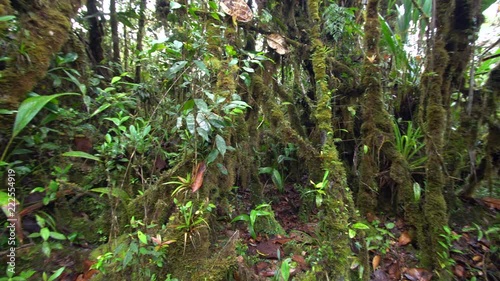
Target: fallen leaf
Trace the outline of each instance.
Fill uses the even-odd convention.
[[[376,255],[376,257],[375,255],[372,261],[372,266],[373,270],[376,270],[377,269],[379,265],[381,260],[381,256],[380,255]]]
[[[203,183],[203,177],[206,170],[206,166],[204,162],[200,162],[197,166],[194,175],[194,180],[192,186],[192,191],[193,193],[200,189]]]
[[[477,199],[481,201],[490,208],[493,209],[500,210],[500,199],[488,197],[484,197],[484,198]]]
[[[477,262],[482,261],[482,256],[480,255],[476,255],[472,258],[474,262]]]
[[[78,151],[87,152],[85,153],[90,153],[92,149],[92,140],[89,138],[85,136],[82,136],[78,135],[74,137],[75,150]]]
[[[390,281],[390,279],[389,277],[383,270],[379,269],[375,271],[374,270],[373,276],[374,274],[374,278],[370,280],[375,281]]]
[[[430,281],[433,275],[430,271],[427,270],[422,268],[409,268],[411,269],[406,269],[404,273],[404,276],[411,281]]]
[[[404,246],[410,243],[411,243],[412,240],[410,235],[408,231],[403,231],[405,232],[402,232],[398,240],[398,245],[400,246]]]
[[[286,41],[284,37],[278,34],[273,33],[267,36],[267,42],[270,47],[275,50],[278,54],[283,55],[289,52],[288,48],[287,47]]]
[[[460,278],[463,278],[465,274],[465,269],[464,267],[460,265],[457,265],[453,267],[453,271],[454,275]]]

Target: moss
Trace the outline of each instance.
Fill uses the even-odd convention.
[[[6,64],[6,68],[0,71],[0,77],[2,77],[2,88],[0,92],[1,107],[10,109],[17,108],[18,103],[25,97],[26,93],[32,89],[40,79],[44,77],[49,66],[49,60],[64,44],[68,37],[68,32],[71,25],[70,20],[76,13],[81,3],[77,0],[60,0],[58,1],[42,2],[36,1],[32,3],[24,5],[27,11],[19,11],[18,22],[23,33],[16,36],[16,40],[12,43],[14,46],[8,56],[13,59]]]

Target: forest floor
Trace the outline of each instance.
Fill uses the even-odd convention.
[[[243,239],[248,248],[245,258],[240,258],[251,262],[256,275],[274,280],[277,274],[281,274],[283,260],[288,257],[291,265],[290,272],[290,278],[311,268],[313,262],[309,258],[309,253],[316,251],[317,247],[315,243],[318,219],[313,209],[311,217],[305,218],[301,216],[302,207],[312,204],[304,204],[302,194],[293,186],[288,184],[281,193],[275,188],[270,188],[264,197],[272,200],[271,205],[276,219],[283,228],[286,233],[273,235],[259,234],[255,239],[251,237],[245,227],[241,228]],[[451,246],[448,261],[451,266],[451,273],[455,280],[500,280],[500,246],[489,239],[493,235],[497,236],[500,229],[490,227],[499,223],[500,200],[489,198],[464,202],[462,207],[450,219],[450,226],[447,238]],[[416,254],[418,245],[412,238],[411,230],[402,219],[386,214],[368,215],[367,219],[373,231],[366,238],[369,243],[369,257],[373,271],[370,281],[389,281],[398,280],[423,281],[441,279],[429,271],[418,267],[419,260]],[[359,253],[356,247],[358,243],[354,238],[352,248],[354,252]],[[250,194],[240,194],[245,198],[244,202],[250,202],[249,198]],[[359,263],[353,262],[352,269],[358,270]]]
[[[320,213],[315,209],[314,198],[305,196],[299,185],[285,185],[282,192],[275,188],[267,188],[263,198],[268,198],[275,220],[268,220],[268,224],[261,225],[259,230],[256,223],[256,237],[251,237],[249,230],[248,223],[240,222],[229,224],[224,229],[220,229],[219,237],[231,235],[237,231],[240,239],[236,251],[239,264],[249,269],[260,280],[283,280],[280,276],[289,273],[290,279],[311,270],[317,264],[321,264],[321,260],[314,260],[319,250],[317,236]],[[449,250],[448,263],[454,280],[500,280],[500,249],[498,244],[500,199],[484,198],[467,201],[451,215],[447,240],[451,246]],[[405,280],[416,281],[441,280],[428,270],[418,267],[420,258],[416,255],[418,244],[412,238],[411,228],[401,219],[394,217],[387,212],[368,216],[366,223],[371,228],[365,232],[365,240],[369,249],[369,259],[372,269],[371,281],[386,281]],[[64,266],[68,269],[56,280],[71,281],[90,281],[97,270],[89,269],[93,262],[87,257],[94,246],[82,243],[72,245],[63,252],[56,251],[49,260],[43,259],[38,262],[55,268]],[[251,210],[251,206],[244,205],[251,201],[250,190],[238,190],[236,195],[241,205],[239,209]],[[352,252],[360,256],[359,246],[362,240],[354,238],[352,244]],[[352,269],[359,272],[361,266],[353,258]],[[238,280],[238,276],[234,276],[234,280]]]

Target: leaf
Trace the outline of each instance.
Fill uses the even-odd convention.
[[[50,236],[50,230],[46,227],[45,227],[40,230],[40,235],[44,241],[47,241]]]
[[[61,96],[70,95],[80,95],[76,93],[59,93],[61,94],[56,94],[48,96],[36,96],[28,98],[21,103],[18,110],[14,124],[13,132],[12,134],[12,138],[16,137],[24,128],[39,112],[47,103],[56,98]]]
[[[217,148],[223,157],[226,152],[227,148],[226,143],[223,137],[217,134],[215,139]]]
[[[225,13],[233,17],[233,20],[236,20],[242,22],[248,22],[252,20],[253,18],[253,12],[244,0],[223,0],[220,2],[220,6],[224,13]]]
[[[189,113],[186,117],[186,123],[188,131],[193,135],[195,134],[195,118],[193,114],[191,113]]]
[[[178,9],[182,7],[182,5],[174,1],[171,1],[170,4],[170,9],[173,10]]]
[[[146,244],[147,244],[147,237],[143,232],[139,230],[137,233],[139,239],[141,243]]]
[[[238,221],[245,221],[249,222],[250,220],[250,219],[249,215],[245,214],[240,214],[242,215],[239,215],[232,220],[231,223]]]
[[[0,22],[3,22],[12,20],[16,18],[16,16],[12,15],[8,15],[4,16],[0,16]]]
[[[408,231],[404,231],[400,236],[398,240],[398,245],[400,246],[404,246],[410,243],[411,243],[412,240],[410,235]]]
[[[210,75],[210,72],[203,61],[197,60],[194,61],[194,62],[198,67],[201,71],[202,70],[205,74]]]
[[[216,165],[220,172],[224,175],[228,175],[228,171],[226,167],[222,164],[221,163],[217,163]]]
[[[379,265],[381,260],[381,256],[380,255],[376,255],[376,257],[375,255],[372,261],[372,266],[373,270],[376,270],[377,269]]]
[[[367,225],[363,223],[359,222],[357,223],[355,223],[352,227],[355,229],[369,229],[371,228]]]
[[[64,153],[63,152],[62,156],[69,157],[75,157],[84,158],[101,162],[101,160],[97,157],[88,153],[81,151],[69,151]]]
[[[200,189],[203,183],[203,177],[206,170],[206,164],[203,162],[201,162],[197,165],[196,170],[196,171],[193,178],[194,178],[194,180],[192,186],[191,185],[192,191],[193,193]]]
[[[112,78],[111,83],[112,84],[114,84],[121,80],[123,78],[120,76],[116,76]]]
[[[275,49],[278,54],[283,55],[289,52],[286,42],[285,38],[278,34],[274,33],[267,36],[267,40],[266,40],[270,48]]]
[[[208,156],[206,160],[207,164],[213,163],[212,162],[216,159],[219,154],[219,151],[217,149],[213,149]]]
[[[125,201],[128,201],[130,198],[128,194],[124,190],[117,188],[113,188],[113,189],[106,187],[102,187],[98,188],[94,188],[89,190],[90,191],[103,194],[107,194],[121,199]]]
[[[52,239],[62,240],[66,240],[66,236],[63,234],[56,232],[50,232],[50,237],[54,238]]]
[[[65,267],[62,267],[60,268],[49,277],[47,281],[53,281],[55,280],[62,274],[65,269]]]

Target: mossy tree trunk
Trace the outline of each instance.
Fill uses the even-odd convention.
[[[439,243],[443,238],[439,235],[444,234],[443,227],[448,225],[447,205],[443,194],[446,178],[443,156],[444,148],[444,138],[447,127],[447,113],[445,101],[449,100],[450,91],[446,87],[446,79],[450,79],[444,75],[449,62],[449,56],[446,50],[446,39],[450,29],[450,20],[454,7],[454,1],[436,1],[435,14],[431,17],[435,20],[431,24],[430,29],[436,31],[430,37],[425,70],[422,79],[422,84],[421,115],[425,136],[426,154],[428,158],[425,168],[426,174],[425,198],[423,204],[427,231],[425,240],[420,243],[423,252],[422,263],[426,266],[440,271],[442,280],[450,279],[442,269],[441,265],[445,260],[439,258],[436,252],[447,256],[449,249],[444,247]]]
[[[351,191],[348,186],[345,168],[339,157],[338,151],[334,142],[334,131],[332,125],[332,114],[331,105],[332,93],[336,90],[328,88],[326,71],[327,61],[327,53],[320,35],[321,24],[320,9],[321,0],[308,0],[308,6],[311,27],[310,31],[311,51],[311,57],[315,83],[316,107],[315,116],[317,127],[320,133],[321,149],[319,160],[324,171],[329,171],[329,186],[327,190],[328,197],[321,209],[322,220],[319,225],[319,234],[324,243],[319,250],[326,252],[325,269],[334,280],[348,280],[350,273],[350,241],[348,235],[348,224],[355,214]]]
[[[67,40],[71,24],[71,20],[76,14],[82,4],[82,0],[60,0],[44,1],[17,1],[16,6],[11,6],[12,1],[0,1],[0,16],[11,15],[16,13],[17,17],[16,24],[19,30],[17,34],[2,33],[0,40],[8,40],[3,36],[11,36],[9,44],[10,48],[5,55],[10,58],[0,69],[0,108],[15,109],[20,101],[24,99],[26,94],[46,75],[52,56],[57,53]],[[2,122],[2,124],[12,124],[9,122]],[[0,115],[3,120],[6,115]]]

